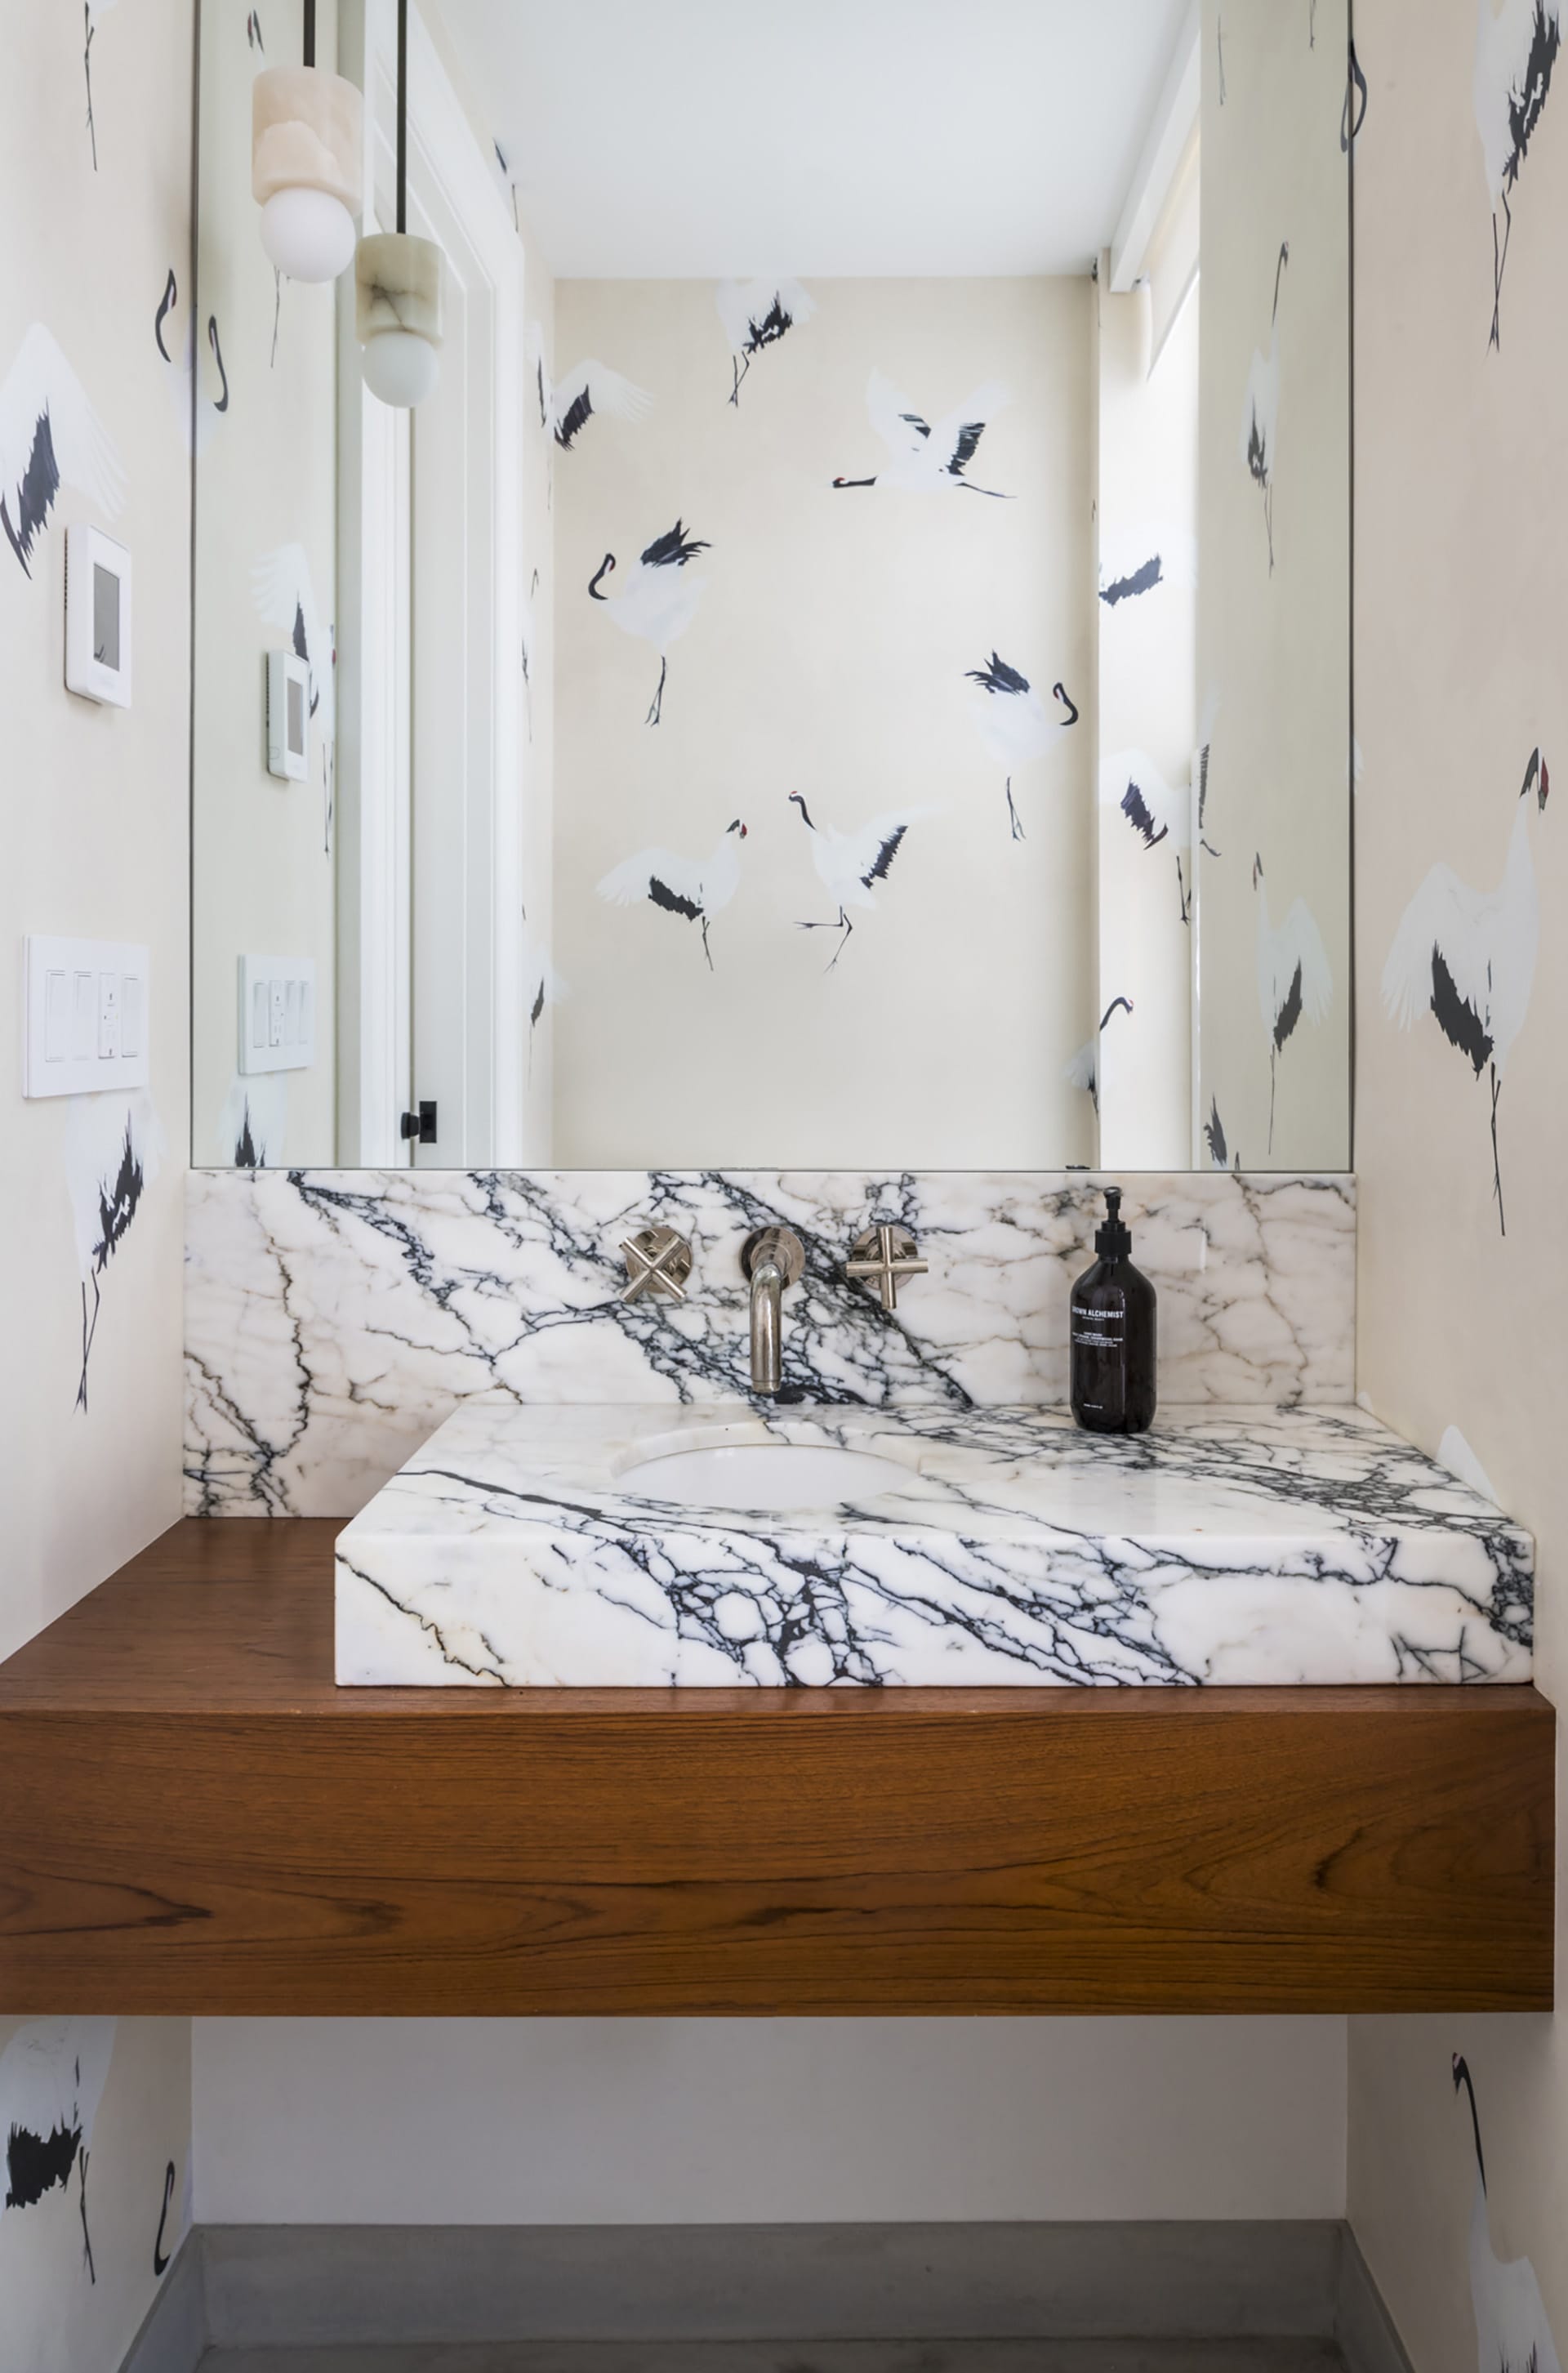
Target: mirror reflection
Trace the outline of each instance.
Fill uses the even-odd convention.
[[[193,1153],[197,1163],[774,1168],[1343,1167],[1349,1161],[1349,325],[1344,1],[815,0],[768,12],[710,0],[328,0],[206,1],[202,12],[196,286],[168,290],[158,336],[191,416],[196,476]]]

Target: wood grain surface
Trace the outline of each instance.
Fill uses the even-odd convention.
[[[1551,2006],[1554,1713],[1533,1689],[682,1691],[338,1690],[331,1680],[331,1522],[216,1520],[180,1524],[0,1669],[0,2014],[82,2011],[224,2014],[799,2014],[1527,2010]]]

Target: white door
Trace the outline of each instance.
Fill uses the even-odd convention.
[[[337,1161],[347,1166],[407,1166],[412,1154],[400,1125],[409,1102],[412,1066],[411,818],[412,733],[410,415],[377,403],[363,384],[352,277],[338,289],[337,955]],[[366,0],[341,0],[338,25],[338,66],[366,90],[367,132],[362,226],[366,232],[389,227],[396,83],[395,29],[366,21]]]
[[[522,393],[522,256],[509,212],[422,21],[410,11],[407,229],[444,251],[444,335],[436,390],[409,418],[407,729],[409,757],[408,896],[410,1061],[402,1098],[408,1111],[436,1104],[436,1140],[413,1146],[415,1163],[443,1168],[519,1160],[524,1039],[520,989],[521,536],[518,428]],[[396,24],[393,0],[366,0],[366,79],[368,145],[376,220],[395,223]]]

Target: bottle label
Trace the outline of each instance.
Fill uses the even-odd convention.
[[[1122,1351],[1125,1347],[1125,1312],[1120,1310],[1093,1308],[1074,1303],[1071,1305],[1073,1344],[1083,1348]]]

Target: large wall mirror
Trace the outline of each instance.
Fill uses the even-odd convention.
[[[255,77],[303,58],[303,0],[202,7],[196,286],[168,288],[157,333],[191,418],[195,465],[193,1156],[198,1164],[1337,1169],[1350,1159],[1349,146],[1346,0],[420,0],[406,14],[405,228],[442,251],[436,384],[412,410],[369,392],[355,328],[355,273],[316,286],[274,271],[250,186]],[[314,54],[364,92],[362,237],[396,224],[400,120],[397,0],[319,0]]]

